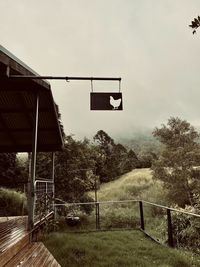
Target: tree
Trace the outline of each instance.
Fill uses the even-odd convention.
[[[107,133],[102,130],[99,130],[96,134],[93,139],[97,144],[97,150],[99,154],[99,157],[97,158],[96,167],[96,171],[100,178],[100,181],[103,182],[107,182],[113,179],[114,176],[115,178],[115,173],[113,173],[113,168],[114,164],[113,159],[113,153],[114,141]]]
[[[119,144],[115,144],[114,140],[105,132],[101,130],[97,132],[97,133],[94,137],[94,141],[96,141],[97,145],[97,149],[99,152],[100,157],[98,158],[97,159],[96,169],[99,176],[101,182],[108,182],[115,179],[121,174],[123,173],[122,163],[123,163],[125,155],[127,154],[126,148],[123,145]]]
[[[94,141],[95,141],[99,144],[100,148],[106,151],[107,151],[111,150],[114,144],[114,140],[105,132],[103,130],[99,130],[94,137]]]
[[[168,195],[171,200],[179,205],[183,207],[187,204],[194,205],[195,201],[195,195],[200,185],[199,178],[195,177],[194,172],[194,167],[199,165],[200,153],[199,145],[197,142],[199,135],[197,131],[187,121],[172,117],[168,121],[167,126],[163,124],[160,129],[156,128],[153,133],[154,137],[156,137],[164,146],[163,150],[159,159],[154,161],[153,168],[154,173],[153,175],[154,179],[160,179],[163,183],[164,187],[168,189]]]
[[[112,161],[111,161],[115,167],[114,168],[115,173],[116,171],[116,176],[118,176],[126,172],[125,169],[125,167],[127,159],[127,151],[125,147],[122,144],[118,143],[120,144],[116,144],[113,146]]]
[[[20,186],[23,181],[22,181],[24,178],[21,172],[21,168],[17,158],[17,154],[15,153],[0,153],[0,185],[12,188],[18,188],[22,187]]]
[[[36,176],[37,178],[50,179],[52,178],[52,153],[50,152],[39,152],[37,153],[36,170]]]
[[[16,153],[0,153],[0,173],[2,181],[3,183],[6,179],[6,182],[14,177],[15,173],[16,157]]]
[[[138,160],[133,150],[127,151],[127,149],[121,144],[120,143],[116,144],[112,138],[105,132],[101,130],[97,132],[97,133],[94,137],[95,142],[96,140],[97,146],[96,148],[98,152],[99,150],[99,156],[100,157],[96,158],[97,162],[96,164],[97,174],[99,175],[101,183],[102,182],[108,182],[115,179],[120,175],[124,174],[126,172],[130,171],[137,166],[138,166]]]
[[[77,141],[72,138],[72,136],[67,136],[65,142],[64,151],[56,153],[55,164],[55,185],[56,193],[57,197],[61,198],[67,201],[83,201],[83,197],[86,192],[94,188],[95,176],[94,172],[95,168],[95,159],[96,155],[94,150],[89,141],[86,139],[82,141]]]
[[[136,168],[140,167],[140,165],[141,165],[139,160],[135,153],[131,148],[127,153],[126,158],[124,164],[124,172],[128,172]]]
[[[200,16],[196,17],[198,18],[194,18],[194,20],[190,23],[192,24],[188,26],[191,27],[193,30],[193,34],[195,34],[197,29],[200,27]]]

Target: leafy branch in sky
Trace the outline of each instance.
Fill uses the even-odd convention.
[[[193,30],[193,34],[195,34],[197,29],[200,27],[200,16],[196,17],[198,18],[194,18],[194,20],[190,23],[192,24],[188,26],[191,27]]]

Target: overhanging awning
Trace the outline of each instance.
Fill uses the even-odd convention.
[[[51,91],[50,85],[47,81],[43,80],[19,79],[9,78],[7,74],[14,75],[39,75],[31,69],[0,45],[0,152],[30,152],[32,151],[35,104],[35,99],[37,92],[39,95],[39,109],[38,132],[38,138],[37,151],[58,151],[62,149],[63,145],[63,141],[56,108]]]

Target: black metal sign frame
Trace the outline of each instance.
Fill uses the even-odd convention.
[[[111,110],[118,111],[123,110],[122,95],[122,93],[117,93],[109,92],[103,93],[97,92],[93,92],[91,93],[90,94],[90,109],[93,110]]]

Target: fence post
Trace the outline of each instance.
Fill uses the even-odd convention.
[[[167,216],[168,232],[168,244],[170,247],[174,247],[173,236],[172,224],[171,215],[171,210],[169,209],[167,209]]]
[[[142,201],[139,201],[140,214],[140,218],[141,228],[143,230],[145,230],[144,223],[144,218],[143,209],[143,205]]]
[[[96,223],[96,230],[98,230],[98,210],[97,201],[95,204],[95,209]]]
[[[98,229],[100,229],[100,214],[99,203],[97,203],[97,213],[98,217],[97,215],[98,221]]]
[[[99,207],[99,203],[97,202],[95,203],[96,209],[96,230],[100,229],[100,216]]]

